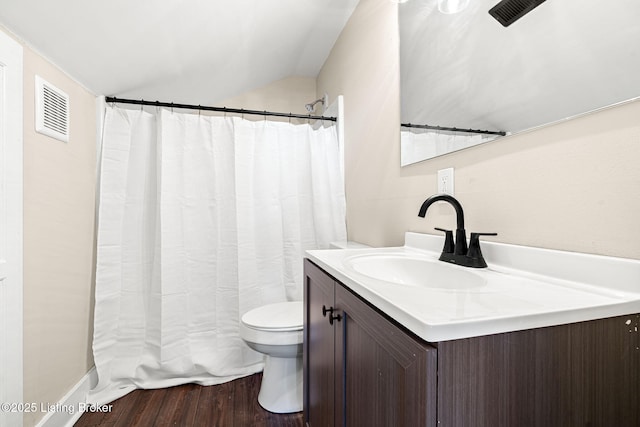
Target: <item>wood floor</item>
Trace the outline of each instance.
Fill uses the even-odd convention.
[[[257,401],[261,378],[260,373],[223,384],[214,386],[201,386],[194,384],[189,384],[170,388],[153,390],[136,390],[113,402],[111,412],[99,413],[84,413],[74,427],[158,427],[162,426],[205,427],[303,427],[303,414],[273,414],[261,408]]]

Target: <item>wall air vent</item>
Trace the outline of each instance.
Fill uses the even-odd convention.
[[[492,8],[489,10],[489,14],[492,16],[506,28],[544,2],[546,0],[502,0]]]
[[[69,142],[69,117],[70,113],[69,96],[37,75],[36,78],[36,93],[35,108],[36,114],[35,123],[36,131],[43,134],[65,142]]]

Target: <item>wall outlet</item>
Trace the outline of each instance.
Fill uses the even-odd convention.
[[[437,178],[438,194],[448,194],[452,196],[454,195],[454,168],[446,168],[438,171]]]

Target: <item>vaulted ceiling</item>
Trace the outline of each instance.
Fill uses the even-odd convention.
[[[0,24],[20,38],[95,94],[199,104],[211,104],[290,76],[317,76],[332,47],[358,2],[354,0],[115,0],[104,1],[86,0],[0,0]]]

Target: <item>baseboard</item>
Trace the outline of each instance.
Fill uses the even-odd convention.
[[[72,427],[81,416],[83,412],[82,408],[86,401],[87,396],[90,390],[97,385],[98,377],[94,366],[57,404],[51,406],[44,418],[35,427]]]

